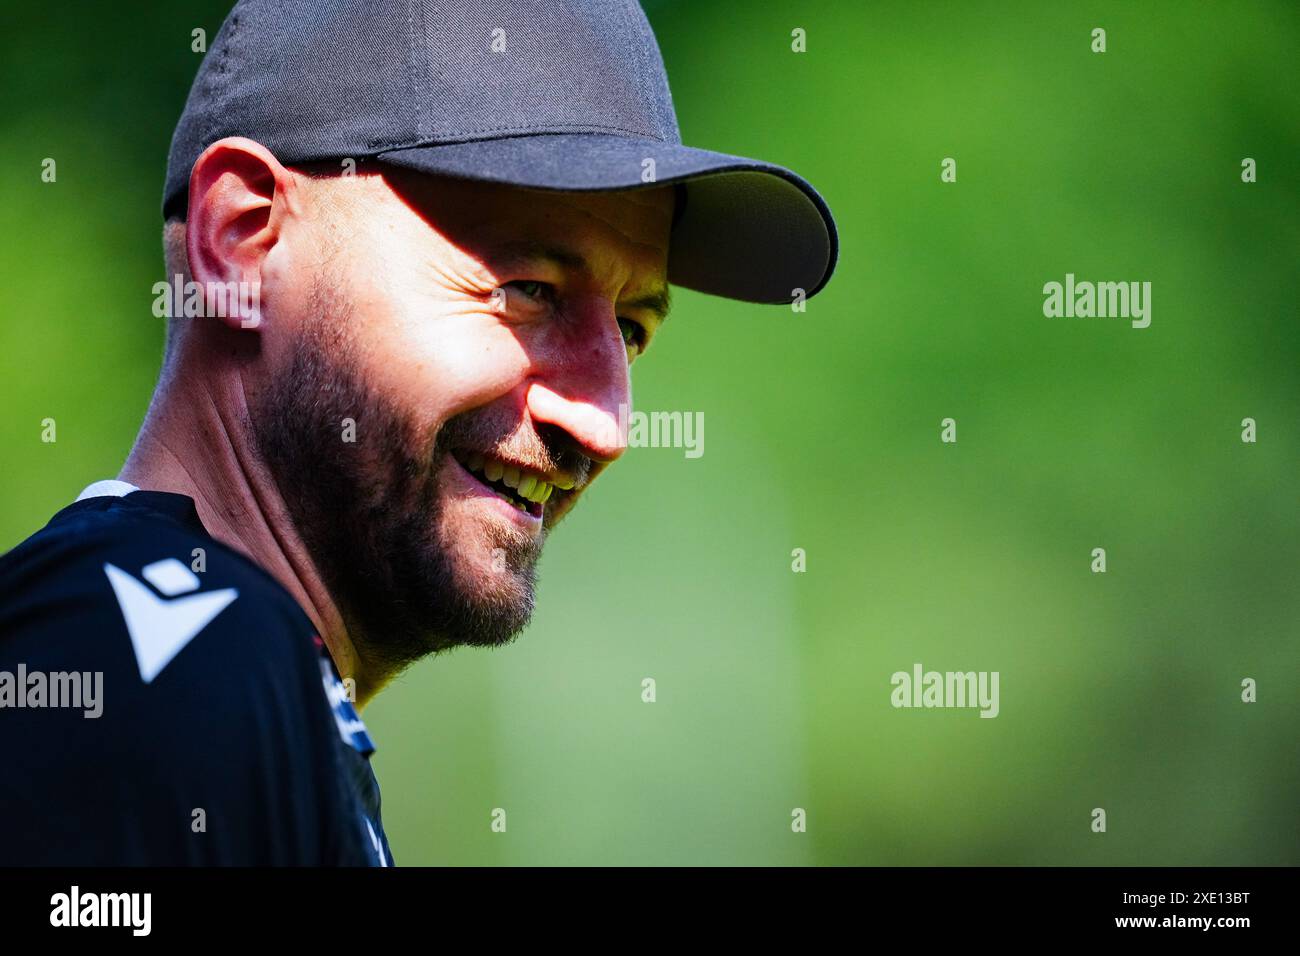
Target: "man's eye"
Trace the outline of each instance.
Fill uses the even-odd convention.
[[[549,313],[556,301],[555,287],[548,283],[534,280],[514,280],[503,284],[493,291],[492,298],[493,307],[497,312],[518,320],[538,318]]]
[[[630,351],[633,356],[640,354],[643,350],[646,342],[646,334],[644,326],[630,319],[619,318],[618,322],[624,343]]]
[[[541,299],[549,297],[552,287],[547,283],[530,280],[520,280],[507,283],[509,287],[516,289],[529,298],[536,299]]]

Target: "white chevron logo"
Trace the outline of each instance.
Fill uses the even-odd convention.
[[[120,606],[133,647],[143,682],[150,683],[185,646],[237,597],[237,589],[229,588],[167,600],[158,597],[137,578],[107,562],[104,569]],[[199,588],[198,579],[178,560],[170,558],[150,565],[144,569],[144,577],[169,596]]]

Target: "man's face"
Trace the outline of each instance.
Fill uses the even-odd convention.
[[[619,408],[630,403],[629,366],[654,335],[667,309],[666,262],[674,196],[665,188],[616,193],[545,193],[388,171],[382,175],[311,180],[304,214],[290,219],[265,264],[262,287],[264,380],[250,388],[250,424],[301,535],[344,617],[364,664],[392,671],[425,654],[459,644],[502,644],[527,623],[533,604],[534,570],[545,536],[591,481],[622,449]]]

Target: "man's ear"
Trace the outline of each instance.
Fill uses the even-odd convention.
[[[296,204],[295,185],[292,175],[264,146],[245,137],[230,137],[211,144],[195,162],[190,177],[186,243],[191,276],[204,292],[207,314],[234,328],[256,328],[260,323],[260,285],[264,260],[279,239],[286,205]]]

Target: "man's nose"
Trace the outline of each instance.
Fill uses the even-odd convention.
[[[626,447],[626,437],[623,433],[630,403],[630,387],[626,347],[612,309],[607,307],[587,316],[581,336],[576,335],[558,349],[552,349],[528,386],[526,402],[533,422],[549,424],[566,432],[580,453],[596,461],[607,462],[618,458]]]

